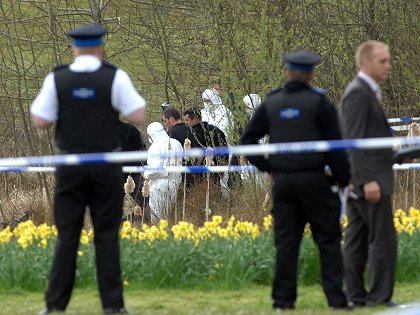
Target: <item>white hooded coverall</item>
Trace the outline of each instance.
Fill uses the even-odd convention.
[[[202,98],[204,102],[204,106],[202,110],[201,109],[202,120],[208,122],[208,123],[217,127],[223,131],[229,144],[229,137],[232,133],[234,126],[233,116],[231,111],[223,104],[222,100],[215,89],[206,89],[202,94]]]
[[[144,177],[150,180],[149,208],[150,206],[152,224],[156,224],[161,219],[167,218],[170,210],[175,203],[176,197],[181,180],[181,173],[173,173],[154,171],[144,171]],[[148,150],[147,166],[152,167],[177,166],[182,165],[182,158],[183,148],[179,141],[168,136],[162,125],[158,122],[153,122],[147,127],[147,131],[151,145]],[[174,154],[174,157],[168,157],[167,154]]]

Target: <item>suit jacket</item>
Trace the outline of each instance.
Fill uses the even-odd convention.
[[[356,77],[347,87],[342,97],[339,111],[343,137],[349,139],[363,138],[390,137],[392,136],[391,128],[388,124],[383,108],[377,100],[374,93],[366,82],[361,79]],[[373,181],[377,181],[384,195],[391,195],[393,191],[393,172],[392,168],[393,160],[393,153],[392,149],[383,149],[361,150],[356,149],[348,152],[350,160],[352,177],[351,182],[354,186],[354,191],[358,196],[363,196],[363,184]]]

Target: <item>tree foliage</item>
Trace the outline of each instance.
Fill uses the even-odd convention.
[[[167,100],[180,109],[201,103],[200,95],[214,77],[221,78],[224,90],[235,96],[236,106],[242,106],[242,97],[248,93],[257,93],[263,96],[272,88],[282,84],[283,53],[302,48],[312,50],[322,55],[323,63],[318,68],[315,84],[327,90],[331,100],[337,104],[346,85],[356,72],[353,60],[356,47],[364,40],[376,39],[389,44],[393,58],[392,77],[383,84],[385,106],[388,116],[419,116],[420,65],[418,51],[420,44],[420,3],[415,0],[230,0],[23,0],[2,0],[1,4],[0,61],[0,108],[1,112],[0,155],[6,156],[34,155],[52,152],[53,130],[38,132],[30,128],[29,106],[41,87],[43,78],[58,64],[72,62],[66,31],[83,23],[102,22],[109,30],[105,42],[107,59],[127,71],[138,88],[148,101],[148,121],[160,119],[160,104]],[[233,101],[227,106],[235,107]]]

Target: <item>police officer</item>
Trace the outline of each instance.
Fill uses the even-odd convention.
[[[260,170],[270,173],[272,180],[273,206],[272,211],[274,219],[275,244],[277,254],[272,294],[274,309],[295,309],[297,268],[299,247],[306,222],[310,224],[314,239],[318,246],[320,254],[322,283],[329,307],[333,309],[347,309],[347,300],[342,290],[343,276],[342,256],[340,250],[341,232],[339,222],[340,205],[338,196],[330,190],[330,181],[323,171],[328,164],[333,172],[333,179],[341,187],[347,186],[349,181],[349,164],[344,151],[323,153],[307,153],[271,155],[267,159],[263,156],[249,156],[249,161]],[[285,54],[286,68],[285,74],[286,82],[282,88],[272,91],[258,108],[242,134],[241,144],[257,144],[259,139],[268,134],[271,143],[341,139],[335,107],[327,100],[323,92],[310,86],[315,66],[321,61],[321,57],[306,50]]]
[[[58,67],[45,78],[41,90],[31,106],[32,119],[34,127],[41,128],[56,124],[55,142],[59,153],[107,152],[120,150],[119,113],[126,117],[128,122],[136,124],[143,120],[146,102],[137,92],[127,74],[115,66],[102,61],[104,54],[103,39],[106,29],[98,24],[91,24],[69,31],[68,36],[72,37],[72,49],[75,59],[72,64]],[[75,277],[77,252],[81,230],[84,222],[85,207],[89,206],[95,233],[94,240],[96,255],[97,276],[102,305],[105,314],[123,314],[127,313],[124,307],[120,265],[118,233],[122,217],[123,191],[123,177],[121,164],[102,165],[61,166],[57,168],[55,193],[54,218],[58,231],[58,235],[52,268],[46,295],[46,307],[40,314],[65,311],[71,296]]]

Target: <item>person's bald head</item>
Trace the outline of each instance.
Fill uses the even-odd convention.
[[[391,57],[388,45],[378,41],[371,40],[363,43],[357,48],[355,59],[357,67],[362,71],[368,75],[377,82],[384,80],[389,76],[391,68]]]

